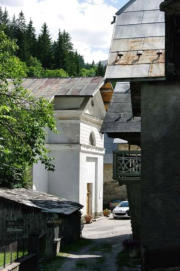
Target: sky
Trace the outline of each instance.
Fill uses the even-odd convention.
[[[65,30],[70,33],[74,47],[84,58],[86,63],[90,63],[94,60],[97,64],[98,61],[107,59],[112,35],[113,27],[111,24],[114,14],[129,0],[0,0],[0,6],[7,9],[10,17],[14,15],[18,16],[19,12],[22,10],[27,21],[31,18],[37,31],[36,33],[39,34],[42,25],[45,21],[49,28],[52,40],[56,40],[59,29],[61,30]]]

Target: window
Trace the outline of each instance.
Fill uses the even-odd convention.
[[[89,138],[89,144],[93,146],[96,146],[96,142],[94,133],[92,131]]]

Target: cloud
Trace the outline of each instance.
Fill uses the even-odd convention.
[[[23,7],[25,2],[25,0],[0,0],[0,4],[3,5],[8,6],[6,7],[11,6],[17,7],[16,6],[18,7],[19,6]]]
[[[30,0],[0,0],[0,2],[4,7],[6,6],[8,11],[11,16],[14,14],[18,15],[21,10],[24,12],[27,22],[31,17],[38,34],[43,23],[46,22],[48,26],[53,39],[57,39],[58,30],[64,30],[64,29],[70,33],[75,48],[80,54],[84,56],[86,62],[90,62],[93,60],[98,61],[103,59],[107,59],[108,55],[106,52],[108,52],[109,47],[112,34],[112,27],[110,23],[112,21],[112,17],[117,10],[109,1],[105,0]]]

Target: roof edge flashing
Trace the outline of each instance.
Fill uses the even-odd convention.
[[[129,0],[126,4],[119,9],[119,10],[114,14],[119,15],[123,12],[124,12],[125,9],[129,7],[132,3],[136,1],[137,0]]]

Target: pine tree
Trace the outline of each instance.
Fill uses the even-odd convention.
[[[64,52],[63,43],[62,35],[60,31],[60,29],[58,33],[58,38],[56,42],[54,42],[53,48],[54,62],[54,66],[57,70],[57,68],[63,68],[64,70],[65,66]]]
[[[52,53],[52,46],[51,39],[48,28],[46,23],[44,23],[41,29],[41,32],[38,38],[38,46],[37,55],[42,64],[44,68],[51,68],[52,64],[52,58],[53,60]]]
[[[105,72],[105,67],[100,63],[102,62],[99,62],[97,68],[96,72],[96,76],[104,76]]]
[[[7,11],[5,8],[4,13],[1,7],[0,8],[0,29],[2,30],[7,34],[9,34],[9,25],[10,21],[9,20],[9,16]]]
[[[15,37],[17,40],[17,44],[19,48],[17,55],[22,61],[27,61],[28,59],[28,45],[26,37],[26,28],[27,30],[25,18],[23,13],[22,10],[19,14],[18,19],[16,21],[16,30]]]
[[[32,55],[33,57],[37,56],[37,42],[36,38],[35,29],[33,26],[33,24],[32,20],[30,20],[27,26],[26,33],[27,48],[28,50],[27,55],[28,53],[28,62],[30,58]]]

